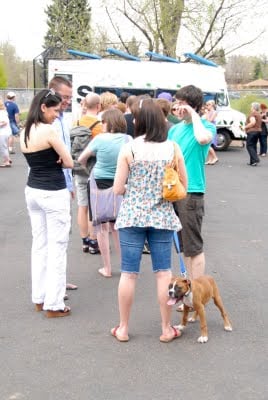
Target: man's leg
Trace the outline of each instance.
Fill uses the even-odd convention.
[[[205,273],[205,258],[203,250],[203,239],[201,234],[202,222],[204,214],[204,196],[200,194],[188,194],[187,199],[180,201],[179,208],[179,215],[183,228],[180,233],[181,245],[182,252],[184,253],[184,258],[187,271],[190,279],[193,279]]]
[[[205,274],[205,257],[204,252],[201,253],[192,257],[184,257],[185,262],[188,274],[190,279],[195,279]]]
[[[82,248],[83,252],[88,253],[95,254],[99,253],[98,245],[92,224],[89,220],[89,208],[88,204],[87,183],[87,177],[85,176],[75,175],[75,181],[77,197],[77,203],[78,207],[77,216],[77,222],[82,243]]]

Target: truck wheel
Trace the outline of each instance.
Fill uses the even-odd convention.
[[[227,149],[231,142],[231,138],[229,132],[225,130],[224,130],[217,132],[217,145],[214,145],[215,150],[220,151],[228,150]]]

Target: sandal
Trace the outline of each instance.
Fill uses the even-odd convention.
[[[115,337],[118,341],[123,342],[128,342],[129,340],[129,336],[125,335],[127,336],[122,336],[117,333],[117,331],[119,328],[119,326],[117,326],[111,329],[111,335]]]
[[[55,311],[51,310],[47,310],[46,312],[46,316],[47,318],[51,318],[64,317],[70,315],[71,311],[71,308],[67,306],[65,306],[64,310],[57,310]]]
[[[219,159],[216,159],[214,160],[209,163],[211,165],[215,165],[218,161],[219,163]]]
[[[100,268],[99,270],[98,268],[98,273],[103,276],[103,277],[108,278],[112,277],[112,274],[110,274],[110,275],[106,273],[104,268]]]
[[[170,342],[177,338],[181,336],[181,332],[177,327],[171,326],[171,327],[173,331],[173,335],[169,337],[167,336],[161,335],[160,337],[160,341],[166,343]]]
[[[77,290],[78,288],[78,286],[70,283],[67,283],[66,285],[66,289],[69,290]]]
[[[1,164],[0,167],[3,168],[10,168],[11,166],[11,164],[9,163],[7,164]]]

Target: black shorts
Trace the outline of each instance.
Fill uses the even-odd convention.
[[[176,203],[174,208],[180,219],[182,225],[182,229],[180,232],[180,248],[186,257],[193,257],[203,252],[203,240],[201,234],[202,222],[204,214],[204,197],[203,193],[188,193],[186,198],[177,202]]]

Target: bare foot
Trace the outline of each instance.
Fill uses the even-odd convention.
[[[112,276],[112,274],[107,274],[107,273],[104,268],[99,268],[101,269],[98,269],[99,274],[100,274],[105,277],[108,278]]]

